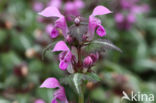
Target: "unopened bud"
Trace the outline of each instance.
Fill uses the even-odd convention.
[[[94,64],[99,58],[99,54],[97,53],[93,53],[91,54],[90,55],[91,59],[92,58]]]
[[[75,24],[78,25],[80,24],[80,18],[78,17],[76,17],[74,21]]]
[[[82,41],[87,41],[88,36],[84,34],[82,38],[84,40]]]
[[[66,40],[68,43],[72,43],[73,41],[73,37],[72,39],[71,35],[67,35]]]
[[[84,59],[83,64],[85,67],[90,67],[93,63],[93,61],[91,57],[89,56],[88,56]]]

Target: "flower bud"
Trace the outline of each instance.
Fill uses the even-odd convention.
[[[91,53],[90,56],[92,59],[94,64],[99,58],[99,54],[97,53]]]
[[[84,59],[83,64],[85,67],[90,67],[93,63],[93,61],[91,57],[89,56],[88,56]]]
[[[68,43],[72,43],[73,41],[73,37],[72,39],[71,35],[67,35],[66,40]]]
[[[83,41],[87,41],[88,37],[88,36],[84,34],[82,38]]]
[[[78,17],[76,17],[74,21],[75,24],[78,25],[80,24],[80,18]]]

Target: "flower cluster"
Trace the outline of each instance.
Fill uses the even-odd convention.
[[[147,13],[149,10],[149,8],[147,4],[138,4],[139,2],[139,0],[120,0],[119,6],[120,4],[120,10],[115,14],[115,18],[117,25],[119,29],[128,30],[129,30],[136,21],[136,15],[142,13]]]
[[[90,52],[84,51],[86,47],[93,43],[97,43],[105,45],[107,47],[114,48],[116,49],[117,47],[111,43],[107,41],[102,41],[100,40],[95,42],[94,39],[95,30],[97,35],[101,37],[102,37],[106,35],[106,31],[102,25],[101,21],[95,16],[98,16],[108,14],[112,12],[104,6],[99,6],[95,7],[91,15],[90,15],[88,20],[80,16],[76,16],[74,20],[73,21],[73,25],[69,26],[66,16],[63,15],[56,6],[49,6],[39,13],[39,15],[46,17],[57,18],[55,22],[54,26],[51,31],[50,36],[52,38],[57,38],[61,36],[63,36],[64,40],[61,40],[56,43],[52,50],[52,52],[60,52],[58,56],[59,60],[59,67],[61,70],[66,71],[66,70],[70,73],[74,74],[75,73],[84,73],[84,69],[86,74],[86,72],[91,72],[91,69],[94,64],[99,60],[100,52],[101,51],[94,51]],[[58,90],[54,93],[54,97],[52,101],[52,103],[57,103],[57,100],[61,101],[61,103],[68,103],[63,86],[61,86],[59,82],[54,78],[49,78],[45,80],[41,86],[41,88],[45,87],[46,88],[58,88]],[[78,3],[79,0],[77,0]]]
[[[50,0],[48,4],[46,5],[50,6],[55,7],[59,10],[63,11],[64,15],[65,15],[67,20],[70,21],[72,20],[72,17],[79,16],[80,14],[81,9],[84,8],[84,4],[85,5],[83,1],[81,0],[70,0],[66,2],[63,2],[63,0]],[[33,9],[38,12],[42,10],[44,8],[44,4],[40,2],[36,1],[35,3],[34,1]],[[48,25],[46,27],[46,31],[49,35],[51,33],[51,29],[55,27],[55,26],[48,23]],[[38,21],[42,21],[40,22],[44,21],[44,18],[39,17],[38,20]],[[54,30],[53,32],[58,32]],[[52,37],[52,38],[56,38],[54,37],[56,36]]]

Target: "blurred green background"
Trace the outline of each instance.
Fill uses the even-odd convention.
[[[39,17],[37,13],[33,8],[34,3],[39,1],[45,4],[48,3],[48,0],[0,0],[0,103],[33,103],[37,99],[43,99],[46,103],[50,103],[52,96],[53,90],[39,88],[40,84],[48,77],[54,77],[58,78],[63,77],[64,73],[59,69],[58,64],[54,56],[50,51],[46,53],[46,57],[45,60],[42,60],[42,51],[44,47],[48,45],[52,41],[49,37],[47,32],[45,31],[46,23],[39,22]],[[101,82],[95,84],[91,82],[87,82],[87,89],[85,94],[85,98],[90,100],[93,103],[121,103],[122,91],[130,92],[132,90],[136,92],[147,93],[156,95],[156,5],[156,0],[140,0],[140,3],[145,3],[149,5],[150,11],[146,14],[141,14],[137,15],[137,20],[131,29],[127,31],[117,29],[113,13],[107,16],[101,16],[102,23],[106,29],[107,34],[106,38],[112,41],[112,42],[123,50],[121,54],[115,51],[108,51],[106,58],[97,64],[94,68],[95,72],[97,72],[101,79]],[[87,16],[91,13],[94,7],[99,4],[104,5],[113,11],[115,9],[112,4],[113,0],[84,0],[86,6],[83,10],[82,15]],[[66,90],[69,100],[74,97],[75,93],[70,94],[70,90],[67,85]],[[47,20],[45,21],[50,23],[52,22]],[[156,103],[156,102],[147,102],[150,103]],[[146,102],[138,102],[141,103],[148,103]]]

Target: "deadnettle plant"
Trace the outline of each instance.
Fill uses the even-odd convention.
[[[65,2],[62,1],[64,0],[50,0],[50,3],[49,1],[48,6],[55,7],[59,10],[63,11],[64,14],[67,20],[70,21],[72,20],[72,16],[73,17],[80,15],[80,12],[83,7],[84,9],[84,5],[85,5],[83,1],[84,0],[69,0]],[[55,32],[59,32],[55,30],[55,28],[56,26],[49,24],[48,26],[47,24],[46,30],[48,34],[50,34],[49,30],[52,28],[54,28],[53,34],[54,33],[59,34]],[[53,38],[55,38],[56,34],[55,36],[50,36]]]
[[[100,5],[100,6],[95,7],[91,15],[87,19],[81,16],[76,16],[74,20],[73,19],[73,24],[69,26],[66,16],[65,16],[60,12],[58,8],[54,6],[50,6],[46,8],[38,14],[46,17],[57,18],[56,20],[53,28],[51,28],[51,32],[50,36],[53,40],[53,41],[57,40],[53,38],[58,38],[62,37],[65,39],[55,42],[57,43],[53,42],[45,49],[43,55],[49,49],[53,52],[59,52],[58,58],[59,62],[59,68],[64,71],[69,73],[66,73],[64,78],[60,78],[60,84],[59,81],[55,78],[51,77],[45,80],[41,86],[39,87],[44,88],[57,88],[57,89],[53,95],[52,103],[58,103],[58,101],[61,103],[69,103],[66,96],[64,87],[61,85],[70,85],[70,87],[74,89],[78,94],[78,100],[72,100],[74,101],[78,101],[79,103],[83,103],[85,102],[83,94],[84,94],[83,88],[84,88],[85,83],[90,82],[88,81],[97,82],[100,80],[96,73],[92,72],[92,67],[100,60],[99,58],[103,57],[104,52],[108,49],[113,49],[121,52],[122,51],[111,42],[111,41],[103,39],[96,39],[95,41],[95,35],[96,33],[99,38],[106,36],[106,31],[102,24],[100,19],[96,16],[99,16],[111,13],[111,11],[105,7]]]

